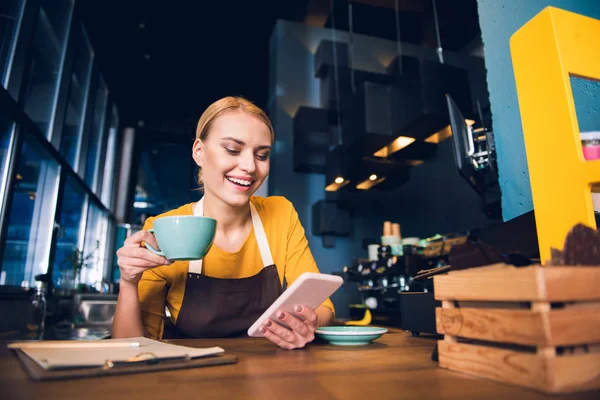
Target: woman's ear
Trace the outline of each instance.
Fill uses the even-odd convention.
[[[203,162],[204,146],[203,142],[199,139],[195,139],[192,150],[192,156],[196,164],[200,167],[202,167]]]

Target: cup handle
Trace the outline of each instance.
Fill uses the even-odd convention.
[[[147,243],[145,243],[145,246],[148,250],[157,255],[165,257],[165,255],[163,252],[156,249],[154,247]],[[147,231],[154,235],[154,229],[150,229]]]

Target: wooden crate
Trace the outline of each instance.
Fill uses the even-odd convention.
[[[435,299],[442,301],[442,307],[436,309],[436,330],[445,337],[438,342],[439,362],[441,367],[502,382],[523,386],[551,393],[568,393],[600,388],[600,267],[552,267],[532,266],[519,268],[503,264],[452,272],[434,277]]]

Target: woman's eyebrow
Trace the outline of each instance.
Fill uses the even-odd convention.
[[[225,137],[220,140],[229,140],[233,141],[238,144],[242,146],[246,145],[247,144],[243,141],[236,138],[230,137]],[[263,150],[268,149],[266,150],[271,150],[272,146],[268,145],[257,146],[256,150]]]
[[[242,141],[238,139],[231,137],[225,137],[221,139],[224,140],[230,140],[235,142],[240,145],[245,145],[245,142]]]

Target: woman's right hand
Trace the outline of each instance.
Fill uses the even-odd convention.
[[[117,251],[118,263],[120,270],[121,280],[131,284],[137,284],[140,280],[144,271],[154,268],[159,266],[172,264],[165,257],[154,254],[149,250],[142,246],[142,242],[146,242],[155,248],[159,247],[153,234],[145,230],[140,230],[125,240],[124,245]]]

